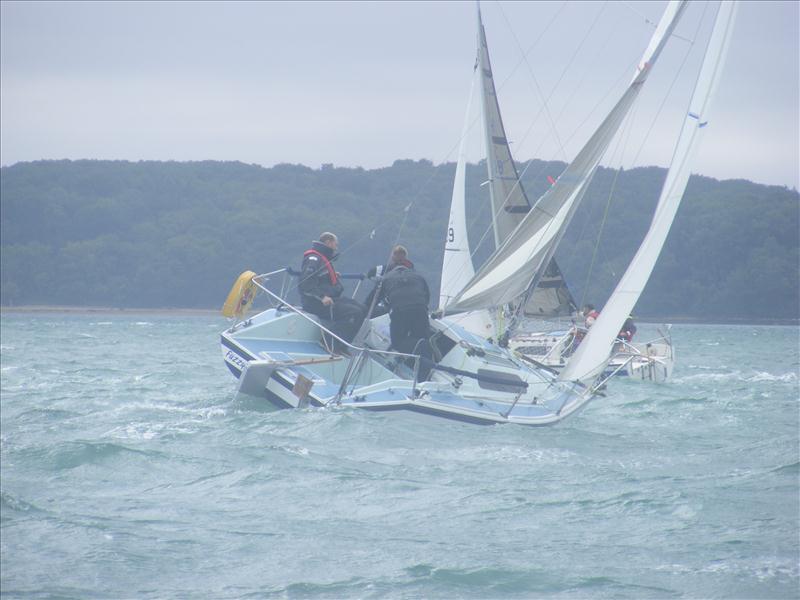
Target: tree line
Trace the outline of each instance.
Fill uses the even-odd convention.
[[[18,163],[0,171],[0,212],[1,260],[0,302],[4,306],[40,304],[132,308],[219,308],[238,274],[247,269],[262,273],[286,266],[299,267],[302,253],[323,230],[339,234],[341,255],[337,268],[344,272],[366,272],[370,266],[385,262],[394,243],[406,244],[419,271],[425,274],[436,297],[455,165],[400,159],[389,167],[370,170],[323,165],[319,170],[287,163],[268,168],[235,162],[65,161]],[[795,189],[693,175],[666,244],[649,283],[635,310],[639,318],[732,321],[795,320],[800,316],[800,200]],[[602,306],[629,262],[648,226],[667,171],[653,166],[621,171],[599,169],[555,256],[577,301]],[[485,163],[467,167],[467,217],[476,266],[493,250],[490,220]],[[519,166],[529,199],[536,200],[564,168],[563,162],[533,161]]]

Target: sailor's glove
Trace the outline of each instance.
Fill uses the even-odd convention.
[[[373,279],[382,275],[383,273],[383,265],[378,265],[373,267],[368,270],[366,274],[367,278]]]

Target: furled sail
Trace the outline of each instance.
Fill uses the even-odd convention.
[[[628,113],[685,8],[686,2],[673,0],[669,3],[629,86],[615,106],[575,159],[525,216],[509,237],[500,243],[494,252],[467,285],[447,307],[448,312],[500,306],[513,301],[526,293],[542,268],[549,264],[556,247],[577,207],[602,156]]]
[[[672,161],[649,229],[638,251],[597,319],[560,375],[560,379],[588,382],[601,373],[609,359],[612,345],[625,320],[635,305],[648,280],[663,246],[687,185],[690,174],[690,164],[705,128],[713,95],[723,67],[737,8],[736,2],[725,1],[721,3],[684,123],[674,152]]]

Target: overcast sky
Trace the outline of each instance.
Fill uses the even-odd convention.
[[[331,2],[313,3],[201,2],[2,2],[0,162],[4,165],[39,159],[234,160],[270,166],[282,162],[377,168],[404,158],[454,161],[464,117],[475,53],[476,8],[474,2]],[[482,8],[500,102],[515,158],[571,159],[627,83],[660,15],[665,2],[483,2]],[[725,70],[694,171],[717,178],[744,178],[763,183],[800,187],[798,2],[742,2]],[[604,161],[608,165],[667,164],[718,4],[693,2],[656,68],[631,123]],[[470,160],[480,159],[480,145],[472,141]]]

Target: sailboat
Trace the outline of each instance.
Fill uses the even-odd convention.
[[[499,109],[485,34],[479,9],[479,50],[474,72],[480,80],[482,118],[493,228],[496,250],[475,276],[465,227],[464,176],[464,146],[469,120],[465,121],[456,173],[442,274],[440,308],[443,312],[465,310],[460,316],[467,328],[476,333],[504,338],[512,349],[533,362],[557,369],[564,367],[587,330],[577,325],[561,330],[519,331],[520,316],[537,316],[538,320],[573,314],[577,308],[554,257],[555,250],[579,204],[604,152],[639,93],[660,50],[643,60],[629,88],[597,131],[550,189],[531,207],[512,158]],[[642,380],[663,381],[670,376],[675,360],[668,328],[657,340],[635,344],[615,338],[611,359],[606,364],[607,374],[628,375]],[[671,2],[664,15],[674,14],[677,19],[685,8],[685,3]],[[495,297],[487,300],[486,282],[491,283]],[[494,305],[494,312],[478,307],[480,303]]]
[[[465,329],[459,316],[432,319],[429,341],[432,358],[392,351],[388,334],[388,315],[366,320],[352,344],[333,333],[329,324],[291,304],[289,294],[297,285],[295,273],[288,267],[257,275],[248,270],[239,277],[222,310],[234,322],[219,335],[224,363],[238,381],[237,392],[263,399],[273,409],[320,407],[420,414],[479,424],[510,423],[537,426],[554,424],[582,410],[598,392],[597,379],[608,359],[596,359],[605,346],[603,337],[590,333],[592,351],[575,364],[572,357],[562,374],[525,360],[511,351]],[[578,154],[579,167],[567,167],[573,181],[562,175],[550,191],[557,190],[552,198],[545,197],[530,209],[483,268],[466,279],[466,284],[445,306],[466,307],[477,321],[526,289],[513,282],[521,271],[530,276],[552,256],[518,265],[519,248],[530,249],[528,238],[541,239],[540,218],[548,210],[557,216],[574,209],[567,204],[580,196],[598,152],[633,102],[681,14],[683,3],[671,3],[658,26],[629,89],[589,143],[590,151]],[[270,306],[254,315],[249,315],[253,300],[260,294]],[[454,229],[451,242],[461,234]],[[605,321],[612,324],[614,311]],[[460,157],[458,169],[465,167]]]

